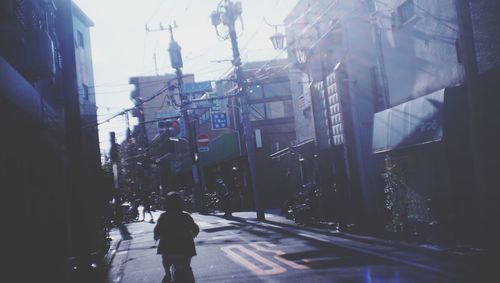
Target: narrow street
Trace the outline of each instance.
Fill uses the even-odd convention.
[[[341,234],[328,231],[318,231],[285,223],[279,216],[268,216],[269,222],[255,222],[253,213],[236,213],[234,219],[228,220],[219,216],[193,215],[201,230],[196,242],[198,255],[193,258],[192,265],[197,282],[464,282],[468,281],[467,274],[473,274],[472,267],[440,256],[435,252],[401,247],[364,238],[355,239]],[[108,282],[118,283],[161,282],[164,272],[161,264],[161,256],[156,255],[156,248],[152,233],[155,224],[145,221],[126,225],[130,236],[123,239],[115,253],[108,277]],[[155,212],[155,218],[159,218],[159,212]]]

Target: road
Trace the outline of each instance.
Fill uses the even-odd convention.
[[[333,232],[312,230],[276,222],[258,222],[248,213],[242,213],[230,220],[215,216],[192,214],[201,229],[199,236],[195,239],[198,255],[193,258],[192,265],[197,282],[355,282],[468,282],[462,273],[467,272],[467,267],[423,252],[417,252],[388,245],[347,238]],[[157,255],[152,233],[155,223],[138,222],[126,225],[131,236],[122,240],[115,254],[112,266],[109,272],[108,282],[121,283],[134,283],[161,282],[164,273],[161,263],[161,256]],[[155,218],[160,215],[157,211]]]

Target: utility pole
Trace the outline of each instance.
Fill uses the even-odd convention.
[[[151,173],[150,175],[151,167],[150,157],[149,150],[149,143],[148,139],[147,130],[144,123],[145,119],[144,110],[142,100],[138,108],[139,112],[139,123],[143,138],[142,140],[143,150],[145,154],[145,157],[143,161],[140,165],[142,173],[140,176],[139,187],[141,197],[146,197],[147,194],[150,193],[151,179],[150,181]]]
[[[168,50],[172,68],[176,70],[177,87],[181,101],[181,114],[186,126],[187,138],[189,149],[189,154],[192,166],[192,172],[194,188],[193,192],[194,206],[196,210],[201,213],[204,213],[203,193],[205,189],[203,173],[198,154],[196,139],[196,122],[193,118],[192,122],[189,116],[188,107],[190,102],[186,94],[183,93],[183,75],[182,71],[183,63],[180,45],[174,40],[173,29],[177,27],[174,22],[174,26],[170,25],[167,27],[170,34],[170,44]],[[160,30],[151,30],[146,25],[146,29],[148,32],[155,31],[163,31],[166,29],[160,24]]]
[[[213,25],[214,25],[217,32],[217,27],[221,22],[227,26],[229,30],[229,38],[231,42],[233,55],[233,59],[232,63],[235,68],[236,79],[238,88],[241,111],[241,117],[243,128],[243,133],[247,155],[248,169],[249,176],[254,198],[254,203],[258,221],[259,220],[265,220],[265,215],[262,206],[260,192],[256,185],[255,179],[254,156],[254,147],[252,137],[252,131],[249,116],[249,108],[247,94],[247,86],[241,65],[241,61],[236,32],[235,25],[236,20],[241,16],[241,6],[240,2],[233,3],[231,0],[224,0],[219,6],[217,10],[213,12],[211,16]]]
[[[115,219],[114,219],[117,223],[121,223],[122,221],[121,202],[121,198],[119,190],[119,174],[118,169],[119,155],[119,151],[116,142],[115,132],[110,132],[110,145],[111,143],[110,152],[110,159],[112,168],[114,189],[113,191],[114,201]]]

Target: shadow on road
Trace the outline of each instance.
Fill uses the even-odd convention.
[[[131,240],[132,238],[132,237],[126,226],[122,223],[121,223],[117,225],[117,226],[120,232],[121,236],[123,240]]]

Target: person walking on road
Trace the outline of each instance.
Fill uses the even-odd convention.
[[[199,227],[188,213],[183,212],[183,201],[179,194],[174,192],[171,192],[166,195],[164,206],[165,212],[161,214],[154,229],[154,241],[159,240],[159,244],[157,249],[157,253],[162,255],[162,260],[165,273],[162,283],[175,282],[191,283],[195,281],[191,266],[191,258],[196,255],[196,249],[193,239],[199,234]]]
[[[142,221],[145,221],[145,217],[146,213],[148,213],[150,217],[150,222],[153,223],[154,223],[154,219],[151,210],[151,202],[149,196],[145,196],[142,201],[143,209],[142,214],[143,218]]]
[[[231,218],[232,216],[232,204],[231,193],[228,188],[224,182],[220,177],[216,182],[217,182],[218,188],[218,195],[220,199],[220,204],[221,208],[224,213],[224,217],[227,218]]]

